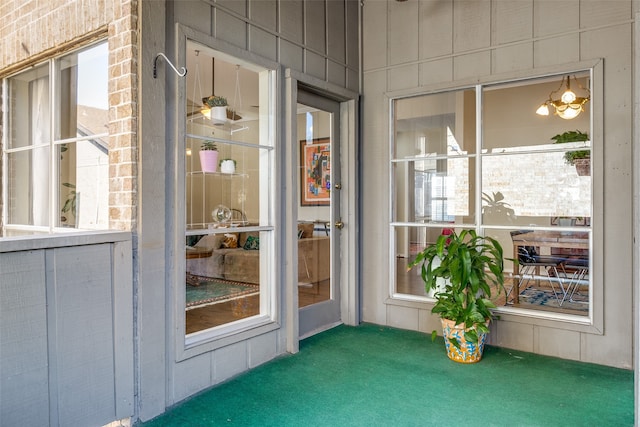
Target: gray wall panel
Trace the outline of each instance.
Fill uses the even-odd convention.
[[[328,73],[327,80],[332,83],[342,87],[346,86],[346,76],[345,67],[339,63],[329,60],[327,66],[328,64]]]
[[[114,243],[102,243],[73,246],[72,240],[91,240],[91,236],[48,236],[43,239],[24,240],[21,244],[41,248],[30,251],[9,251],[0,247],[0,370],[0,426],[40,426],[55,425],[76,426],[101,425],[133,415],[133,332],[131,263],[132,255],[130,242],[123,244],[117,259],[112,256]],[[119,329],[125,331],[121,337],[129,337],[126,345],[117,346],[114,331],[116,312],[129,317],[119,317]],[[127,295],[126,299],[120,298],[116,304],[113,297],[116,277],[118,291]],[[119,365],[115,363],[116,348],[122,349]],[[129,404],[116,411],[116,399]],[[128,367],[119,371],[116,366]],[[126,274],[115,274],[125,270]]]
[[[250,51],[270,60],[275,61],[277,60],[277,37],[254,26],[249,27],[250,36],[249,49]]]
[[[214,35],[215,37],[228,42],[243,49],[248,49],[247,30],[248,26],[244,21],[233,16],[223,11],[217,10],[215,14],[216,18],[214,28]]]
[[[174,8],[176,15],[176,20],[183,22],[189,22],[191,27],[206,34],[211,34],[212,30],[213,13],[213,9],[209,4],[199,1],[192,0],[187,2],[181,0],[181,5],[182,7]]]
[[[280,22],[279,29],[280,33],[284,39],[301,44],[303,41],[304,34],[303,29],[303,20],[304,2],[300,0],[282,0],[280,3]]]
[[[309,1],[305,2],[305,42],[308,47],[320,53],[325,54],[326,52],[326,20],[325,1],[322,0],[318,1]]]
[[[10,253],[0,253],[0,332],[0,425],[7,426],[48,425],[49,417],[47,350],[46,299],[44,273],[44,251],[25,251]]]
[[[299,71],[303,71],[303,66],[304,52],[302,47],[281,39],[280,42],[280,63],[285,66]]]
[[[111,259],[111,245],[90,245],[92,246],[54,249],[55,274],[54,289],[55,301],[48,301],[56,305],[56,318],[50,326],[55,337],[57,353],[57,387],[58,411],[60,420],[71,425],[89,425],[97,419],[101,419],[107,422],[111,420],[115,412],[114,390],[113,329]]]
[[[242,1],[234,0],[218,0],[217,3],[226,8],[242,16],[247,17],[247,11],[246,3],[247,4],[246,0],[240,0]]]
[[[346,50],[345,37],[346,33],[345,22],[345,4],[341,1],[327,1],[327,37],[328,41],[327,50],[327,55],[338,62],[346,63]]]
[[[354,69],[358,69],[359,65],[359,59],[360,53],[358,39],[359,41],[359,26],[358,24],[360,19],[358,1],[348,0],[346,3],[346,23],[345,21],[346,31],[345,37],[346,43],[346,60],[347,66]]]
[[[305,70],[306,74],[316,77],[325,81],[326,77],[326,61],[324,57],[307,50],[305,53]]]
[[[250,19],[255,22],[258,26],[263,27],[267,30],[274,32],[277,30],[277,22],[278,2],[274,0],[253,0],[249,2],[250,15]]]

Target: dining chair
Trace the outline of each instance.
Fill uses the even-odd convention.
[[[567,282],[566,292],[562,302],[563,303],[567,301],[575,303],[584,303],[584,301],[573,300],[580,286],[588,286],[589,282],[588,280],[589,270],[589,258],[579,257],[570,257],[572,258],[567,258],[563,264]]]
[[[527,245],[518,246],[517,260],[519,266],[518,277],[514,277],[514,280],[518,280],[518,292],[521,294],[532,285],[529,284],[531,280],[546,280],[549,284],[553,292],[555,298],[559,306],[563,303],[566,297],[566,291],[563,283],[563,279],[566,275],[563,264],[565,259],[559,257],[540,255],[536,247]],[[510,233],[512,238],[517,235],[531,232],[528,230],[517,230]],[[515,283],[507,293],[507,302],[515,284]],[[558,284],[560,293],[557,291],[554,282]]]

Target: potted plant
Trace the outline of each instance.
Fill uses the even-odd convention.
[[[235,173],[236,167],[236,160],[227,158],[225,159],[220,160],[219,164],[220,168],[220,172],[225,173],[231,174]]]
[[[222,123],[226,122],[227,116],[227,99],[222,96],[211,95],[203,100],[205,104],[210,110],[209,118],[216,123]]]
[[[492,315],[491,309],[496,307],[491,300],[494,291],[496,297],[504,292],[504,270],[503,250],[498,241],[490,237],[482,237],[472,230],[462,230],[459,234],[454,231],[450,234],[440,235],[435,243],[424,248],[409,265],[409,269],[421,264],[421,274],[427,293],[433,290],[436,301],[432,311],[441,318],[446,349],[449,358],[460,363],[475,363],[481,359]],[[432,331],[432,339],[436,338],[436,331]]]
[[[216,172],[218,163],[218,154],[217,147],[212,139],[203,141],[199,154],[201,164],[201,168],[203,172]]]
[[[590,150],[577,150],[573,151],[567,151],[564,155],[564,159],[566,164],[575,166],[579,176],[586,176],[590,175]],[[575,131],[569,131],[556,135],[551,138],[556,143],[581,142],[590,140],[587,133],[577,130]]]

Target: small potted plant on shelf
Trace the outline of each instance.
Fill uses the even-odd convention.
[[[209,116],[208,118],[216,123],[222,123],[226,122],[227,118],[227,107],[228,103],[226,98],[222,96],[211,95],[203,100],[205,104],[210,110]]]
[[[463,230],[458,233],[454,231],[450,234],[440,235],[435,243],[424,248],[409,265],[409,269],[421,264],[421,274],[427,293],[433,292],[436,302],[431,312],[441,317],[444,339],[448,357],[456,362],[467,363],[477,363],[482,356],[490,322],[493,316],[491,309],[496,308],[490,297],[495,294],[496,299],[504,290],[504,270],[503,250],[498,241],[490,237],[478,236],[474,230]],[[431,339],[435,339],[437,333],[433,330]]]
[[[590,150],[576,150],[574,151],[567,151],[564,155],[564,159],[566,164],[575,166],[577,172],[579,176],[590,176]],[[551,138],[556,143],[581,142],[590,140],[587,133],[577,130],[575,131],[567,131],[561,134],[557,134]]]
[[[227,158],[220,160],[219,166],[220,164],[220,172],[223,173],[231,174],[235,173],[236,167],[236,161],[232,159]]]
[[[201,164],[201,168],[203,172],[216,172],[218,163],[218,154],[217,147],[212,139],[203,141],[199,154]]]

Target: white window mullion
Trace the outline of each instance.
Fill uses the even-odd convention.
[[[476,103],[476,159],[475,178],[476,182],[475,189],[474,200],[476,215],[475,224],[476,222],[476,231],[482,234],[480,227],[483,223],[482,218],[482,156],[483,134],[483,125],[482,121],[483,115],[482,103],[483,97],[483,85],[476,85],[475,91]]]
[[[56,124],[59,113],[54,106],[55,102],[59,95],[58,70],[58,66],[57,61],[51,61],[49,68],[50,72],[50,109],[49,113],[50,119],[49,130],[50,134],[49,145],[50,167],[50,175],[49,180],[50,184],[49,191],[49,204],[50,208],[49,217],[49,229],[52,233],[58,222],[56,216],[58,205],[56,188],[58,188],[58,180],[57,176],[58,164],[55,157],[55,145],[53,142],[56,138]]]

